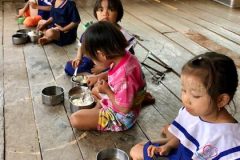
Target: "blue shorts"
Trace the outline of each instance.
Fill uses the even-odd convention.
[[[83,61],[79,64],[77,72],[78,73],[86,72],[91,73],[91,69],[92,69],[94,64],[92,60],[86,57],[83,57],[82,60]],[[72,76],[73,76],[75,70],[72,65],[72,61],[68,61],[65,66],[65,71],[67,75]]]
[[[59,40],[54,40],[53,42],[58,45],[61,46],[67,45],[72,43],[75,42],[77,37],[76,34],[74,34],[70,31],[66,33],[65,33],[61,31],[60,32],[60,36]]]

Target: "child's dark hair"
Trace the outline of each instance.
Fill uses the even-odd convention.
[[[207,53],[196,56],[185,64],[182,69],[182,74],[188,74],[195,75],[201,78],[201,79],[203,83],[207,89],[208,93],[212,98],[213,102],[217,103],[216,102],[217,98],[220,94],[227,93],[230,97],[230,101],[232,100],[235,93],[237,89],[238,83],[238,79],[237,70],[235,65],[232,59],[225,55],[214,52],[207,52]]]
[[[81,47],[82,53],[86,53],[85,54],[93,59],[98,60],[97,57],[97,52],[98,50],[104,52],[107,58],[111,58],[121,56],[125,54],[125,49],[128,45],[128,44],[124,36],[121,32],[115,25],[105,21],[101,21],[94,24],[89,27],[85,32],[83,38],[83,42]]]
[[[123,10],[123,6],[121,2],[121,0],[108,0],[108,8],[112,10],[117,12],[117,17],[116,22],[121,21],[121,20],[123,16],[124,11]],[[93,13],[96,19],[97,19],[97,14],[95,13],[99,10],[98,9],[102,7],[101,4],[102,0],[96,0],[96,4],[95,2]]]

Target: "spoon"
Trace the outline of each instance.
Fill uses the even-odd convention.
[[[77,75],[77,73],[78,67],[76,67],[73,75],[75,78]]]

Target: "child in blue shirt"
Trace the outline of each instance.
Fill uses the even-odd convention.
[[[37,27],[37,30],[42,30],[46,29],[48,30],[44,31],[44,36],[37,41],[42,45],[46,44],[50,42],[53,42],[60,46],[61,46],[73,43],[76,39],[77,35],[77,29],[80,22],[80,17],[74,1],[70,0],[53,0],[52,3],[52,7],[50,13],[50,18],[46,21],[43,23],[39,23]]]

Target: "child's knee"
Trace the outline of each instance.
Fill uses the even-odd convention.
[[[131,156],[133,160],[143,160],[143,145],[144,144],[141,143],[137,144],[131,148],[130,152],[130,156]]]
[[[47,31],[46,29],[45,36],[46,37],[50,40],[58,40],[60,35],[59,31],[57,31],[53,29],[48,29]]]
[[[70,123],[73,128],[77,128],[78,126],[78,121],[76,116],[74,115],[76,114],[72,114],[69,119],[70,119]]]

